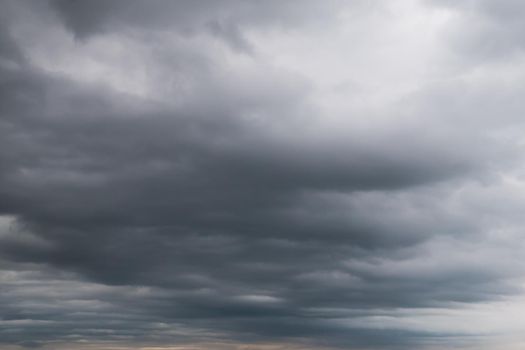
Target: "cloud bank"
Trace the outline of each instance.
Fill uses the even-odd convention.
[[[0,24],[0,348],[99,349],[125,348],[206,349],[513,349],[522,347],[525,263],[523,259],[525,190],[523,159],[523,84],[525,73],[520,4],[514,1],[449,2],[404,0],[399,2],[322,1],[16,1],[2,0]]]

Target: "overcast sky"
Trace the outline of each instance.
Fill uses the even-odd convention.
[[[0,349],[93,350],[161,349],[196,350],[416,350],[469,349],[516,350],[525,348],[525,2],[515,0],[401,0],[397,1],[256,0],[88,0],[0,0]]]

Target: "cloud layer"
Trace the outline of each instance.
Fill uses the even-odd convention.
[[[451,2],[419,1],[382,2],[296,1],[53,1],[1,1],[0,51],[0,347],[89,348],[265,349],[322,348],[366,349],[519,348],[525,319],[517,313],[510,321],[500,315],[523,307],[524,248],[522,210],[525,204],[523,153],[523,79],[521,5],[513,1]]]

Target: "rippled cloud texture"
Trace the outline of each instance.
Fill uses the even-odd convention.
[[[373,349],[523,349],[525,326],[525,98],[525,3],[511,0],[497,1],[321,1],[163,0],[0,1],[0,349],[169,349],[190,350]]]

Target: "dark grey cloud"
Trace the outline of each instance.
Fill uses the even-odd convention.
[[[91,36],[114,30],[137,30],[174,29],[178,35],[189,35],[210,34],[224,41],[233,48],[245,52],[251,52],[251,47],[243,33],[246,28],[276,26],[285,27],[295,27],[315,22],[322,22],[324,15],[337,11],[337,1],[330,1],[321,5],[312,0],[306,3],[297,1],[284,2],[274,1],[266,1],[262,4],[233,0],[209,2],[179,1],[173,2],[161,0],[157,0],[146,2],[140,1],[93,1],[88,4],[80,1],[58,0],[51,2],[58,15],[79,39],[85,39]]]
[[[341,117],[326,111],[321,84],[299,68],[270,60],[256,38],[267,38],[270,47],[272,31],[291,36],[294,43],[337,22],[344,4],[216,1],[212,2],[113,1],[5,2],[0,51],[0,345],[28,347],[81,346],[84,342],[137,346],[213,343],[276,343],[310,347],[400,349],[452,345],[455,338],[478,333],[429,325],[414,324],[408,317],[432,318],[424,310],[451,310],[498,301],[521,293],[519,280],[525,268],[519,257],[520,243],[512,244],[523,224],[519,209],[525,203],[520,193],[520,138],[508,129],[522,126],[518,116],[523,109],[513,85],[502,91],[494,80],[430,82],[382,109],[349,110]],[[358,2],[345,9],[373,22],[376,16],[393,21],[389,6],[370,7]],[[138,75],[142,91],[131,84]],[[124,51],[126,60],[111,61]],[[216,37],[228,44],[216,48]]]

